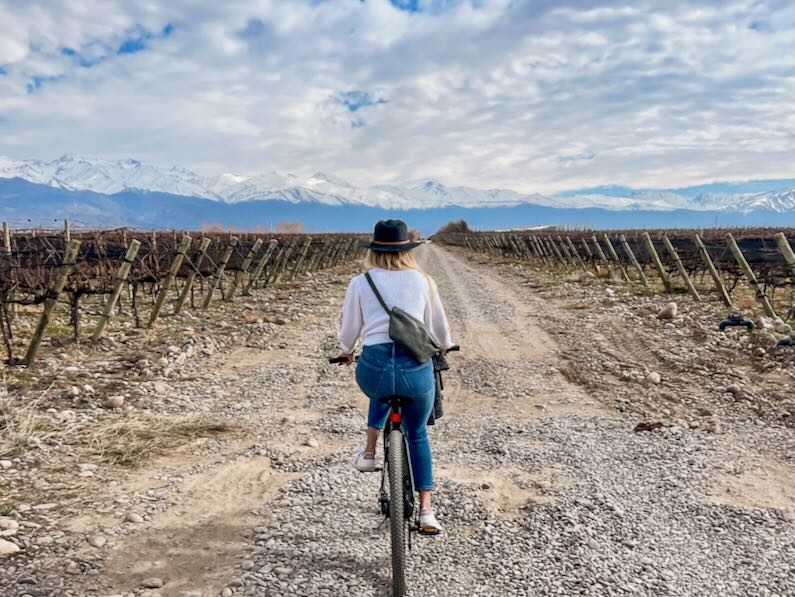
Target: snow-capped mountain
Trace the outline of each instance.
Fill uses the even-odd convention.
[[[551,197],[539,194],[522,194],[511,190],[497,189],[484,190],[467,187],[447,186],[436,180],[425,179],[359,188],[342,179],[320,172],[307,177],[266,171],[254,175],[224,174],[206,177],[180,167],[161,168],[132,159],[113,161],[66,155],[50,162],[35,160],[15,160],[0,156],[0,178],[20,178],[30,182],[73,191],[89,191],[111,195],[130,190],[158,192],[232,203],[265,200],[280,200],[292,203],[315,203],[332,206],[347,205],[379,207],[385,209],[422,209],[444,207],[507,207],[525,204],[557,208],[598,208],[621,211],[632,210],[670,211],[679,209],[704,211],[713,210],[747,213],[763,210],[785,213],[795,211],[795,192],[790,181],[772,181],[786,184],[787,188],[774,188],[762,193],[732,192],[725,193],[705,192],[700,188],[668,190],[636,190],[620,187],[609,187],[562,193]]]
[[[743,212],[748,212],[758,210],[770,210],[785,213],[795,211],[795,188],[781,191],[774,191],[751,195],[735,204],[734,209]]]
[[[68,154],[50,163],[38,160],[18,161],[0,157],[0,178],[8,178],[19,177],[34,183],[70,190],[87,190],[111,195],[129,189],[154,190],[189,196],[200,196],[208,198],[219,199],[204,186],[202,177],[188,170],[176,167],[165,170],[132,159],[113,161],[80,158]]]

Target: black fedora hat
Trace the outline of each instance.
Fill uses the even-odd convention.
[[[401,220],[393,219],[378,221],[374,228],[373,241],[364,241],[361,245],[374,251],[383,252],[398,252],[412,249],[423,243],[419,241],[414,241],[409,238],[407,225]]]

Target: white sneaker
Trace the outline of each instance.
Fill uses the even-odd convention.
[[[366,458],[365,453],[363,448],[361,448],[354,454],[353,465],[355,469],[361,472],[374,472],[376,469],[376,463],[375,458]]]
[[[420,512],[419,525],[419,533],[426,535],[436,535],[441,533],[444,530],[437,520],[433,511],[424,513]]]

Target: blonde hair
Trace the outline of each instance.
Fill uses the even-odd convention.
[[[409,250],[394,252],[376,251],[368,250],[364,262],[365,269],[378,268],[393,271],[413,270],[422,274],[428,282],[432,297],[434,297],[436,292],[436,285],[434,280],[420,268],[414,256],[413,251]]]

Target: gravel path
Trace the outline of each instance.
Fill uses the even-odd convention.
[[[430,431],[437,487],[433,500],[446,533],[437,538],[415,538],[409,558],[408,582],[413,596],[532,595],[795,596],[792,466],[784,452],[792,443],[792,429],[751,421],[733,424],[730,434],[671,424],[650,432],[632,432],[640,418],[605,396],[570,381],[577,354],[557,341],[562,333],[577,333],[576,322],[518,278],[433,246],[419,248],[422,263],[438,283],[461,353],[450,356],[453,369],[446,378],[446,414]],[[36,591],[36,585],[19,586],[14,595],[281,596],[304,595],[389,595],[388,532],[376,510],[378,475],[363,475],[350,468],[350,455],[363,437],[366,402],[355,386],[352,369],[326,366],[320,357],[335,351],[333,332],[347,277],[327,275],[313,282],[291,319],[266,346],[229,350],[219,370],[174,386],[174,393],[204,412],[240,420],[246,428],[235,441],[207,442],[193,452],[149,466],[106,493],[107,519],[88,513],[79,529],[83,534],[101,528],[110,541],[104,548],[85,547],[51,560],[53,569],[78,561],[79,571],[58,575],[59,592]],[[141,522],[118,519],[131,509],[144,513]],[[225,390],[208,393],[208,383]]]
[[[709,496],[713,477],[746,456],[727,438],[675,428],[653,433],[632,433],[634,422],[607,411],[562,377],[554,343],[539,326],[545,307],[540,300],[520,296],[486,271],[468,266],[461,259],[434,248],[423,251],[424,266],[437,280],[463,353],[452,357],[456,371],[449,377],[448,413],[431,432],[438,483],[435,502],[447,532],[441,538],[417,540],[411,553],[409,580],[413,595],[790,595],[795,590],[791,511],[773,508],[740,508],[714,503]],[[274,519],[257,534],[256,568],[243,592],[253,595],[386,595],[389,566],[385,529],[376,530],[380,521],[375,511],[377,476],[364,476],[349,469],[344,453],[323,469],[309,471],[267,506]],[[349,437],[356,438],[362,414],[345,407],[354,402],[362,406],[348,371],[323,368],[309,398]]]

